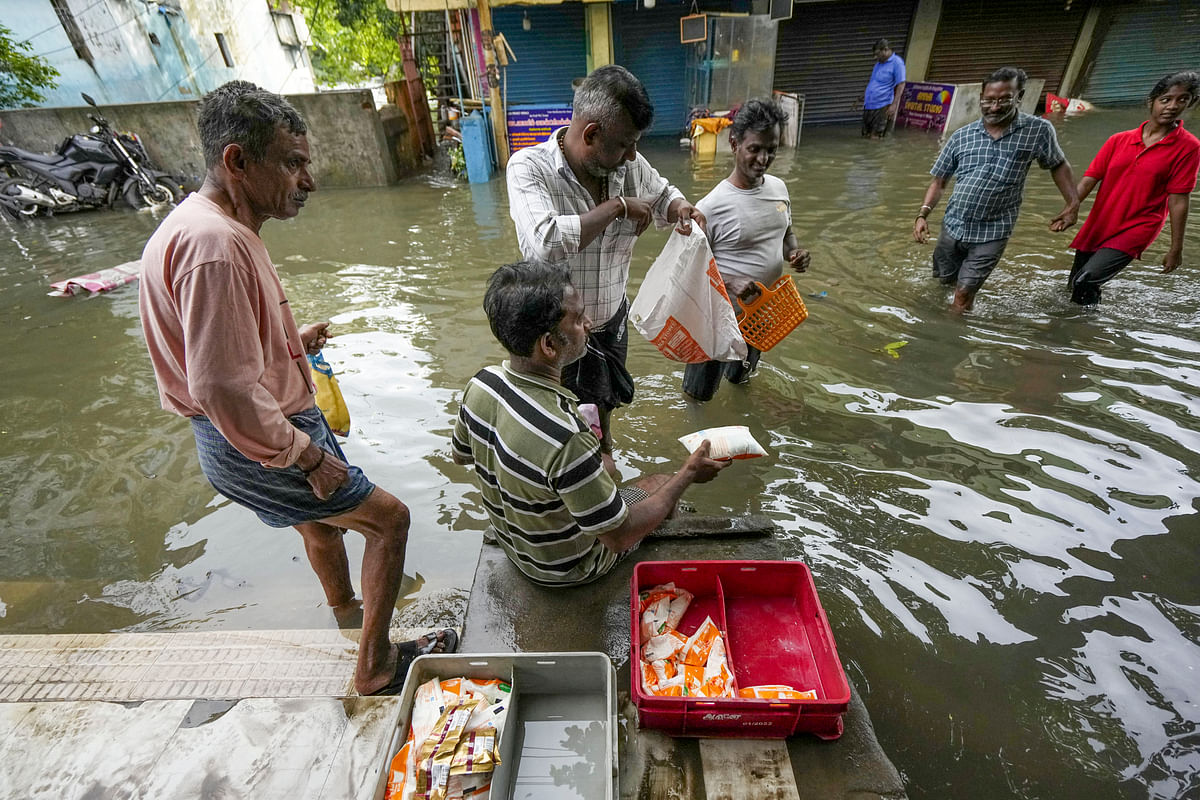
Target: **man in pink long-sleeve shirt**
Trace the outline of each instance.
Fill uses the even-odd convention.
[[[199,121],[207,171],[204,185],[171,213],[148,242],[143,255],[140,304],[143,327],[164,408],[191,419],[202,470],[217,491],[254,511],[268,526],[296,528],[303,537],[308,558],[335,612],[357,607],[343,537],[346,528],[361,532],[366,539],[362,570],[362,628],[354,686],[361,694],[390,694],[399,692],[410,662],[420,652],[453,652],[458,638],[452,629],[428,633],[420,639],[391,646],[387,632],[402,578],[410,515],[405,504],[372,483],[348,461],[316,405],[306,354],[319,352],[328,336],[328,321],[297,328],[282,286],[258,231],[267,218],[294,218],[314,189],[304,120],[286,100],[244,81],[233,81],[205,96]]]

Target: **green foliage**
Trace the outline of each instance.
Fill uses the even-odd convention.
[[[312,55],[314,68],[319,82],[326,84],[362,81],[386,76],[389,70],[401,60],[397,37],[401,30],[403,17],[387,8],[386,0],[297,0],[294,4],[304,14],[315,45]]]
[[[456,177],[464,179],[467,178],[467,170],[464,151],[461,143],[455,143],[447,148],[449,153],[451,170]]]
[[[60,73],[43,58],[30,54],[33,46],[28,42],[14,42],[12,30],[0,23],[0,108],[31,105],[46,98],[38,90],[42,88],[53,88]]]

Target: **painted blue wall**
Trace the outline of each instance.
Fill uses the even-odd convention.
[[[206,40],[202,49],[183,14],[166,14],[140,3],[116,3],[73,0],[70,4],[93,59],[92,66],[77,55],[49,0],[0,0],[0,18],[14,33],[16,41],[31,40],[34,53],[45,57],[61,74],[54,89],[46,91],[42,107],[81,106],[80,92],[87,92],[102,104],[107,104],[196,98],[234,77],[234,70],[227,67]],[[151,42],[152,32],[160,43]]]

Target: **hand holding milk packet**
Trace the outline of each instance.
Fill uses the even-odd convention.
[[[744,459],[765,456],[767,452],[755,440],[746,426],[722,426],[698,431],[679,438],[679,440],[690,452],[694,452],[705,439],[710,441],[709,457],[714,460],[735,459]]]

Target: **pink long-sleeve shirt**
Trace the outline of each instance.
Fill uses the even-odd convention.
[[[157,381],[163,408],[186,417],[205,415],[225,438],[246,457],[270,467],[290,467],[309,443],[308,435],[294,427],[287,418],[314,406],[314,391],[304,346],[277,273],[261,238],[208,199],[193,193],[166,218],[146,245],[142,258],[140,309],[143,329]]]

